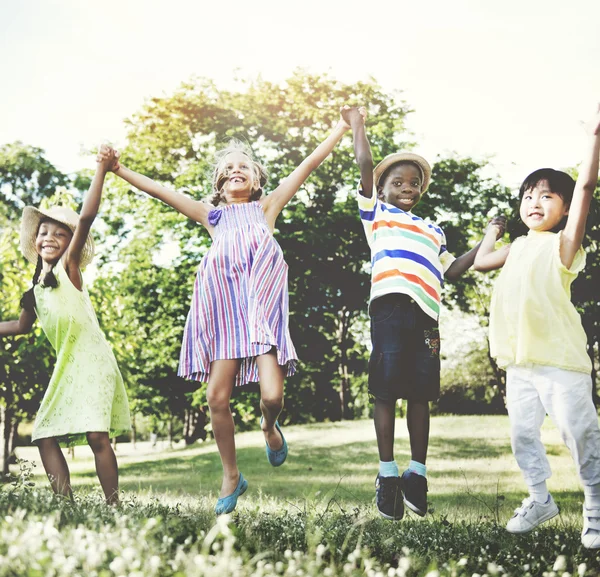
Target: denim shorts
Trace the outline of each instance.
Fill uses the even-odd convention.
[[[417,303],[406,294],[388,294],[373,300],[370,307],[372,351],[369,363],[369,393],[378,400],[388,401],[403,399],[422,401],[432,401],[439,398],[440,386],[440,340],[438,323],[423,311]]]

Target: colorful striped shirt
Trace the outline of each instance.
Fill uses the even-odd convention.
[[[415,300],[426,314],[437,320],[439,316],[441,292],[444,273],[456,258],[447,251],[445,236],[441,228],[413,214],[381,201],[377,196],[375,186],[371,198],[362,197],[360,186],[357,194],[360,216],[371,252],[372,279],[370,301],[390,293],[406,294]]]

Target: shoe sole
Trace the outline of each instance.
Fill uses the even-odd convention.
[[[543,523],[550,520],[558,515],[559,511],[558,506],[555,510],[544,516],[538,520],[537,524],[525,530],[517,530],[517,531],[506,529],[507,532],[511,534],[524,534],[528,533],[532,531],[538,527]]]
[[[404,514],[404,513],[399,517],[395,517],[388,515],[384,513],[378,509],[378,511],[381,517],[387,520],[394,521],[399,521],[403,518]]]
[[[426,515],[426,511],[424,512],[406,499],[405,497],[404,499],[404,503],[408,509],[412,510],[411,511],[419,516],[423,517]]]

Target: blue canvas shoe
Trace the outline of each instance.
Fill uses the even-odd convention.
[[[248,483],[240,472],[238,484],[232,494],[222,498],[219,498],[215,507],[215,511],[216,515],[227,514],[231,512],[236,508],[238,497],[242,495],[248,488]]]
[[[288,453],[288,447],[285,439],[277,420],[274,426],[281,436],[283,443],[282,447],[278,450],[272,450],[266,442],[266,454],[269,462],[273,467],[277,467],[282,465],[285,461],[287,457]],[[261,416],[261,426],[264,419]]]

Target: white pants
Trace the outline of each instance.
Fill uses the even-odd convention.
[[[597,413],[592,400],[592,384],[590,375],[543,365],[509,366],[507,370],[507,406],[511,427],[511,443],[513,452],[528,486],[538,484],[552,475],[540,434],[541,426],[547,413],[558,429],[575,462],[582,484],[588,486],[600,484],[600,432]]]

